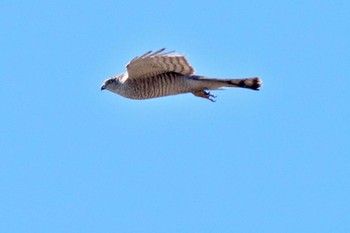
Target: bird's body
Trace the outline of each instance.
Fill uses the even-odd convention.
[[[183,56],[175,55],[168,55],[171,53],[161,53],[165,50],[163,49],[152,54],[151,51],[139,57],[134,58],[127,66],[127,72],[121,74],[108,79],[102,85],[101,90],[105,89],[130,99],[146,99],[180,94],[185,93],[192,93],[196,96],[206,98],[212,101],[215,97],[208,92],[208,90],[215,90],[224,87],[241,87],[256,90],[261,86],[261,82],[259,78],[236,79],[212,79],[197,75],[194,75],[194,70]]]
[[[143,99],[154,98],[163,96],[174,95],[183,93],[190,92],[193,85],[190,80],[184,76],[178,74],[173,72],[166,73],[160,74],[150,78],[145,78],[137,80],[132,79],[128,79],[123,82],[122,88],[118,87],[111,91],[123,96],[127,98],[136,99]],[[120,77],[121,80],[124,77]]]

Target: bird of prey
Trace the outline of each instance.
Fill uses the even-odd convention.
[[[105,89],[130,99],[146,99],[180,94],[185,93],[191,93],[195,96],[205,98],[215,103],[215,96],[208,91],[220,89],[224,87],[236,87],[245,88],[253,90],[258,90],[261,86],[262,82],[259,77],[239,79],[232,79],[210,78],[200,75],[195,75],[193,69],[184,56],[175,54],[174,51],[170,52],[164,52],[164,48],[154,52],[150,51],[131,60],[126,66],[127,71],[121,74],[112,77],[104,81],[101,87],[101,91]]]

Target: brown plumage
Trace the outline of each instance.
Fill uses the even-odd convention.
[[[136,99],[146,99],[185,93],[191,93],[196,96],[208,99],[214,101],[215,96],[210,94],[209,90],[216,90],[225,87],[237,87],[246,88],[254,90],[258,90],[261,86],[261,81],[258,77],[241,79],[213,79],[198,75],[194,75],[194,70],[190,65],[184,56],[174,54],[170,52],[163,53],[164,48],[153,53],[150,51],[140,56],[133,59],[126,65],[127,71],[121,74],[105,80],[101,87],[101,90],[106,89],[127,98]]]

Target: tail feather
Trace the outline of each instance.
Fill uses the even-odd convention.
[[[237,79],[233,79],[227,80],[227,82],[228,84],[233,86],[236,87],[246,88],[254,90],[259,90],[260,86],[261,88],[262,83],[261,79],[258,77],[253,77],[255,78]]]
[[[259,90],[260,86],[261,88],[262,83],[261,79],[258,77],[249,78],[241,79],[214,79],[208,78],[201,76],[191,76],[195,79],[200,81],[204,81],[203,84],[206,85],[206,89],[218,89],[222,87],[235,87],[246,88],[254,90]]]
[[[247,88],[253,90],[257,90],[261,87],[262,83],[261,79],[259,77],[240,79],[212,79],[201,76],[197,76],[193,75],[190,79],[196,80],[197,86],[198,89],[191,92],[195,95],[195,96],[208,99],[213,102],[215,102],[215,100],[216,96],[212,95],[208,90],[217,90],[222,88],[220,87],[234,87]]]

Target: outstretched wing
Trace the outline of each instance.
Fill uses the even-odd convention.
[[[143,56],[136,57],[129,62],[126,66],[128,74],[128,78],[131,79],[149,78],[163,73],[172,72],[178,73],[182,75],[191,75],[194,73],[194,69],[190,65],[184,56],[173,54],[172,55],[173,51],[162,53],[166,49],[164,48],[153,53],[150,51],[142,55]]]

